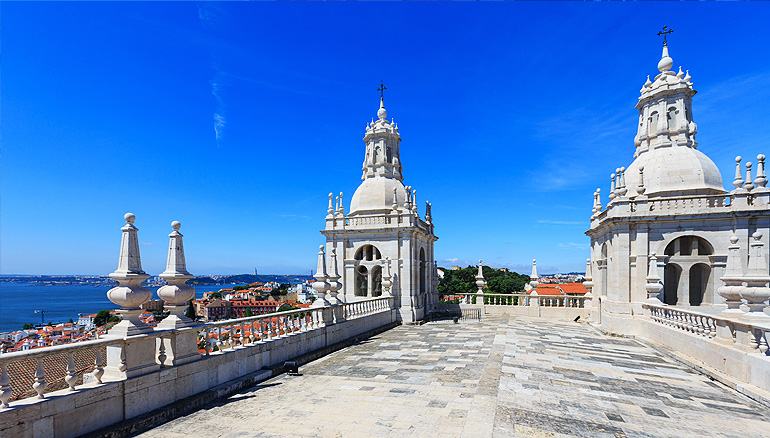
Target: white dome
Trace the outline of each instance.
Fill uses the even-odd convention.
[[[404,206],[406,199],[406,190],[402,182],[397,179],[379,176],[375,176],[364,180],[353,195],[350,206],[350,214],[355,214],[364,212],[375,211],[391,210],[393,202],[393,189],[396,188],[396,195],[399,206]]]
[[[639,166],[644,165],[644,175],[645,195],[662,194],[673,195],[684,194],[721,194],[725,193],[720,172],[711,159],[697,149],[682,146],[678,147],[663,147],[641,153],[626,171],[626,185],[630,196],[635,196],[639,181]]]

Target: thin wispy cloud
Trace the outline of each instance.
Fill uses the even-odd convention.
[[[560,242],[556,244],[559,248],[580,249],[589,249],[590,247],[589,245],[584,243],[568,242]]]
[[[570,221],[548,220],[539,220],[536,222],[541,224],[560,225],[586,225],[586,221]]]
[[[227,123],[226,114],[226,106],[223,97],[223,87],[225,86],[227,73],[220,67],[217,62],[212,61],[212,66],[215,72],[214,76],[209,82],[211,88],[211,92],[215,100],[216,105],[213,117],[213,125],[217,147],[219,147],[224,135]],[[223,12],[219,5],[210,2],[198,3],[198,16],[201,26],[205,29],[211,29],[215,27],[219,17],[221,16]]]

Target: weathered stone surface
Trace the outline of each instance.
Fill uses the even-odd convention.
[[[769,409],[681,365],[634,340],[604,336],[584,324],[550,321],[501,315],[459,324],[431,323],[421,326],[401,326],[301,367],[302,376],[280,376],[216,402],[196,412],[143,433],[141,437],[224,436],[297,437],[347,436],[484,437],[492,436],[593,437],[764,437]]]

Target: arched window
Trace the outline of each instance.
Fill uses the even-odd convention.
[[[683,236],[674,240],[667,245],[664,253],[668,256],[707,256],[713,254],[713,248],[709,242],[704,239],[697,236]]]
[[[372,245],[364,245],[357,250],[354,259],[359,261],[364,260],[368,261],[379,260],[381,259],[381,255],[378,249]]]
[[[682,271],[681,267],[679,265],[671,263],[666,263],[664,270],[664,293],[663,300],[665,304],[672,305],[676,305],[678,300],[678,292],[680,279]]]
[[[658,121],[659,117],[658,112],[653,112],[650,116],[648,120],[648,135],[651,136],[657,133],[657,129]]]
[[[703,303],[711,271],[711,267],[703,263],[699,263],[692,266],[689,273],[689,300],[691,306],[699,306]]]
[[[668,109],[667,116],[667,129],[672,130],[672,129],[676,129],[676,117],[677,111],[675,107],[672,107]]]

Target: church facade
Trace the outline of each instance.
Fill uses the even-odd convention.
[[[339,275],[342,287],[337,298],[347,302],[390,294],[394,296],[396,309],[402,322],[409,323],[423,319],[438,300],[436,289],[437,271],[434,255],[434,243],[437,239],[432,221],[430,203],[426,202],[424,219],[419,216],[416,190],[403,184],[403,171],[399,149],[401,139],[397,125],[388,119],[382,96],[376,119],[367,125],[364,140],[366,145],[363,167],[362,182],[351,199],[349,212],[346,212],[342,192],[335,200],[330,192],[325,229],[321,231],[326,238],[327,252],[334,252],[341,263]]]
[[[693,97],[695,93],[689,72],[672,72],[673,61],[664,42],[662,57],[658,64],[659,74],[651,81],[649,77],[643,86],[636,108],[639,114],[633,162],[612,172],[608,203],[603,209],[599,189],[594,194],[594,205],[590,228],[586,233],[591,239],[590,267],[593,275],[594,319],[611,329],[621,329],[622,321],[643,313],[643,302],[664,303],[671,306],[704,306],[726,309],[724,297],[718,293],[726,273],[728,250],[732,238],[737,243],[742,267],[748,266],[750,244],[762,244],[766,253],[770,233],[770,197],[764,165],[765,156],[760,154],[754,163],[746,161],[744,170],[741,157],[736,157],[736,169],[731,192],[724,189],[722,176],[713,161],[699,150],[696,139],[697,127],[693,117]]]

